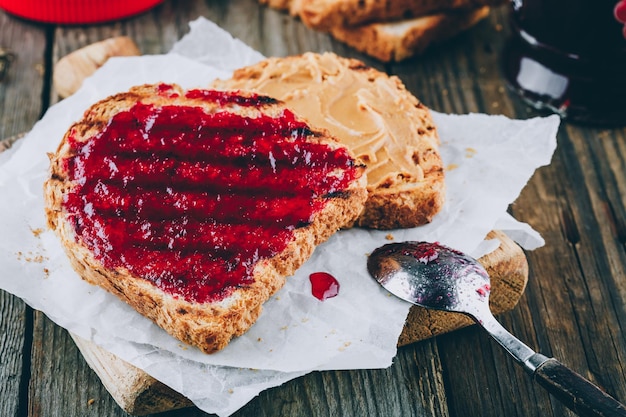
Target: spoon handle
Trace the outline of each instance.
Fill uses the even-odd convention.
[[[534,351],[506,330],[493,316],[487,308],[481,307],[474,312],[475,320],[502,346],[507,350],[526,371],[533,375],[533,379],[565,405],[580,416],[585,417],[626,417],[626,406],[604,392],[594,384],[556,360],[547,357]]]
[[[587,417],[626,417],[626,406],[601,390],[597,386],[555,359],[549,359],[537,367],[534,373],[534,380],[536,381],[557,398],[565,405],[580,416]]]

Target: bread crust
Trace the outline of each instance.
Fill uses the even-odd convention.
[[[409,228],[429,223],[441,209],[445,200],[445,186],[444,169],[439,150],[439,137],[429,109],[407,90],[399,78],[384,73],[366,65],[359,60],[340,57],[331,53],[319,54],[308,53],[300,55],[278,58],[269,58],[254,65],[238,69],[230,80],[216,80],[211,86],[220,89],[238,89],[254,91],[271,95],[265,86],[260,84],[260,80],[280,76],[284,68],[293,66],[306,69],[323,60],[330,59],[344,71],[348,71],[371,92],[378,88],[387,92],[392,90],[394,99],[389,103],[385,102],[388,112],[388,126],[398,122],[394,117],[401,117],[404,124],[412,123],[413,128],[406,137],[400,138],[411,149],[410,164],[419,172],[419,176],[406,174],[398,162],[383,182],[372,183],[373,175],[369,174],[368,197],[364,210],[354,224],[361,227],[381,229]],[[327,70],[323,68],[313,70],[314,76],[309,83],[318,83],[321,90],[336,91],[337,83],[333,77],[337,71],[336,66]],[[353,148],[361,146],[358,142],[353,144],[342,135],[342,130],[335,130],[330,123],[327,127],[332,134],[349,147],[367,165],[375,163],[367,160],[369,151],[363,154]],[[288,106],[293,106],[298,97],[291,99],[291,89],[287,88],[286,94],[277,98],[286,102]],[[317,110],[308,108],[299,112],[300,116],[312,121],[317,115],[309,113]],[[307,98],[313,93],[305,92]],[[300,72],[296,78],[301,79]]]
[[[445,41],[472,27],[488,15],[490,8],[506,4],[505,0],[383,0],[259,0],[261,4],[287,12],[291,15],[300,18],[304,24],[316,30],[330,33],[333,37],[359,51],[384,62],[398,62],[423,53],[432,45]]]
[[[402,21],[439,13],[462,12],[486,6],[497,6],[505,3],[505,0],[424,0],[418,1],[410,0],[299,0],[289,5],[292,14],[297,14],[306,25],[312,28],[323,31],[330,31],[334,28],[357,26],[369,23],[374,23]]]
[[[328,202],[309,225],[297,229],[285,250],[273,257],[259,261],[253,269],[253,283],[233,290],[224,300],[200,303],[189,301],[161,290],[147,280],[133,275],[125,268],[108,269],[78,238],[63,206],[64,198],[74,185],[69,180],[67,166],[64,162],[72,150],[67,141],[71,131],[81,141],[88,140],[98,133],[113,115],[129,108],[139,101],[157,105],[188,105],[201,106],[209,111],[216,104],[203,101],[185,99],[183,89],[173,86],[179,97],[164,97],[158,93],[158,85],[145,85],[133,88],[128,92],[115,95],[95,104],[85,112],[83,119],[74,124],[66,134],[55,153],[50,155],[50,176],[44,185],[45,209],[48,226],[58,235],[73,267],[80,276],[89,283],[100,286],[111,292],[157,324],[170,334],[185,343],[197,347],[205,353],[212,353],[224,348],[232,338],[243,334],[258,318],[262,310],[262,304],[284,285],[286,277],[293,274],[310,256],[316,246],[327,239],[345,224],[353,221],[359,214],[366,198],[365,174],[353,181],[347,189],[328,198]],[[274,115],[283,111],[285,105],[274,102],[255,110],[229,109],[230,111],[269,115]],[[334,148],[342,146],[324,131],[314,131],[314,140],[325,143]]]
[[[399,21],[387,22],[376,22],[353,26],[334,25],[328,29],[334,38],[366,54],[384,62],[398,62],[414,56],[422,54],[431,46],[449,39],[470,28],[489,15],[490,6],[484,6],[479,8],[465,9],[449,12],[438,13]]]

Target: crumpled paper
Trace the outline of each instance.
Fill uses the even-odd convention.
[[[256,62],[264,57],[204,18],[191,22],[191,32],[178,42],[170,54],[111,59],[74,95],[51,107],[28,135],[0,157],[0,246],[0,288],[16,295],[66,329],[101,346],[186,396],[204,411],[228,417],[263,390],[316,370],[378,368],[389,367],[396,352],[396,343],[411,305],[386,294],[366,272],[367,254],[387,242],[390,233],[395,241],[412,240],[437,241],[478,257],[495,249],[499,242],[483,240],[490,229],[504,230],[528,251],[544,244],[542,237],[528,225],[517,221],[505,212],[537,168],[548,164],[554,151],[559,120],[556,116],[515,121],[501,116],[433,114],[442,140],[441,153],[447,168],[447,202],[432,223],[415,229],[387,231],[343,230],[317,248],[312,257],[265,306],[260,320],[243,336],[236,339],[224,350],[209,356],[179,342],[112,295],[79,279],[72,269],[55,235],[45,227],[42,188],[48,169],[47,152],[53,152],[68,127],[94,102],[138,84],[161,82],[177,83],[187,88],[206,86],[213,78],[228,78],[234,69]],[[309,273],[327,271],[340,280],[339,296],[322,302],[311,296]]]

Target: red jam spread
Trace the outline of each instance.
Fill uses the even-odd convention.
[[[264,116],[249,118],[226,111],[207,113],[201,106],[185,105],[158,106],[138,103],[129,109],[116,114],[102,131],[85,142],[78,142],[71,133],[68,139],[74,155],[65,161],[70,179],[76,184],[67,195],[64,204],[79,240],[108,268],[125,268],[134,275],[149,280],[164,291],[192,302],[218,301],[229,295],[233,289],[251,284],[256,263],[280,253],[293,238],[294,230],[310,223],[316,213],[323,208],[327,197],[342,192],[359,174],[353,160],[344,148],[335,149],[309,140],[312,134],[308,126],[286,110],[276,117]],[[220,105],[259,106],[273,100],[262,96],[243,96],[233,93],[199,90],[187,92],[187,99],[215,102]],[[169,88],[159,87],[159,94],[167,95]]]

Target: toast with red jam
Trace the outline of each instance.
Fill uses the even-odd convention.
[[[364,167],[348,150],[325,131],[314,129],[278,101],[264,95],[206,90],[184,90],[175,85],[158,84],[138,86],[94,104],[65,134],[55,154],[50,154],[50,175],[44,185],[47,222],[59,237],[73,267],[83,279],[110,291],[178,339],[209,354],[225,347],[233,337],[243,334],[258,318],[264,302],[282,286],[287,278],[310,256],[316,246],[359,216],[367,196]]]

